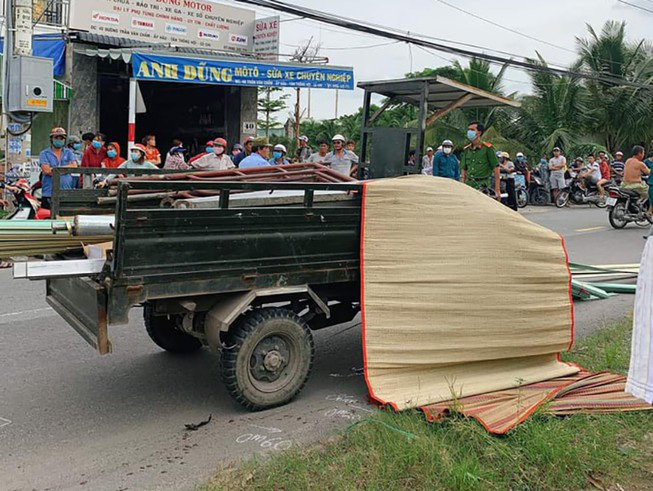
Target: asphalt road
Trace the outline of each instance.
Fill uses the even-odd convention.
[[[189,489],[211,476],[223,464],[258,453],[277,452],[298,444],[315,441],[368,415],[374,409],[366,403],[365,381],[358,370],[362,367],[359,325],[338,326],[316,333],[316,367],[303,393],[290,405],[261,413],[247,413],[234,404],[221,385],[217,371],[217,355],[206,351],[182,359],[160,351],[147,337],[140,321],[140,310],[134,309],[131,324],[111,330],[115,353],[106,357],[99,356],[45,304],[43,283],[11,281],[9,270],[0,271],[0,456],[0,489],[82,489],[105,490],[150,489]],[[644,243],[643,230],[632,226],[618,232],[610,229],[605,211],[583,208],[560,210],[548,208],[525,211],[527,217],[564,235],[572,261],[593,264],[618,264],[638,262]],[[582,336],[607,322],[624,317],[632,308],[633,296],[618,296],[607,300],[583,303],[576,305],[577,335]],[[212,414],[212,422],[196,431],[186,431],[183,424],[203,421]]]

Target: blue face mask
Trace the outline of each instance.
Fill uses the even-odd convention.
[[[107,152],[107,156],[112,159],[113,159],[117,156],[117,152],[114,150],[110,150]]]
[[[282,153],[278,151],[274,151],[276,152],[273,152],[273,158],[276,160],[280,159],[282,157]]]
[[[81,150],[81,143],[75,143],[73,146],[74,150],[78,151]]]
[[[52,141],[52,145],[56,148],[60,149],[61,148],[65,145],[65,141],[61,139],[53,139]]]
[[[477,132],[473,130],[468,130],[467,132],[467,136],[468,140],[473,141],[477,138]]]
[[[205,152],[208,153],[214,153],[213,147],[212,146],[208,146],[205,148]]]
[[[140,160],[141,156],[140,152],[132,152],[131,155],[131,160],[136,163]]]
[[[523,162],[524,160],[524,158],[522,157],[517,157],[516,161],[517,160],[519,162]]]
[[[101,142],[97,141],[98,140],[93,140],[92,143],[92,147],[97,150],[98,149],[100,149],[102,145]]]

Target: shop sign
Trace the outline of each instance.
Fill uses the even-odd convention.
[[[255,18],[255,11],[217,3],[209,0],[71,0],[69,28],[98,34],[138,40],[154,44],[168,44],[243,53],[251,53],[253,49],[253,37]]]
[[[354,90],[354,79],[353,68],[304,65],[289,65],[202,59],[134,53],[131,60],[134,78],[145,81],[165,81],[206,84],[269,87],[298,87]]]

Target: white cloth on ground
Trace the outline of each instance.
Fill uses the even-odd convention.
[[[653,405],[653,236],[649,236],[642,257],[638,279],[635,302],[630,367],[625,391]]]

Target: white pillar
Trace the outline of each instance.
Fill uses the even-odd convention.
[[[136,103],[137,97],[138,83],[136,79],[131,78],[129,84],[129,97],[128,120],[128,144],[127,153],[135,141],[135,133],[136,129],[135,125],[136,121]]]

